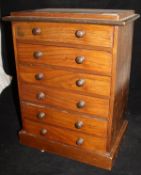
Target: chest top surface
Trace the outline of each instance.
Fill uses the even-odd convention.
[[[102,9],[68,9],[70,8],[60,9],[48,8],[46,9],[28,10],[24,11],[12,12],[11,15],[3,18],[4,20],[13,21],[44,21],[63,22],[83,23],[98,24],[118,25],[125,25],[127,22],[132,21],[138,18],[140,16],[137,14],[135,14],[134,10],[122,10]]]

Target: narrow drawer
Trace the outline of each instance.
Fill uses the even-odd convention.
[[[50,89],[46,87],[41,87],[36,85],[28,84],[21,83],[20,87],[21,87],[20,91],[21,99],[24,100],[34,102],[38,104],[45,105],[51,105],[62,108],[63,109],[68,109],[83,113],[100,116],[103,117],[107,118],[108,117],[109,105],[109,99],[105,99],[88,96],[81,95],[77,94],[70,93],[61,91],[62,90],[56,90]]]
[[[39,41],[50,42],[56,42],[69,44],[74,45],[94,46],[105,47],[109,47],[111,48],[113,44],[113,27],[111,26],[95,25],[87,24],[59,23],[54,23],[34,22],[16,22],[18,23],[14,23],[15,29],[16,38],[22,40],[22,39],[27,40]]]
[[[24,44],[19,42],[19,44],[17,41],[17,55],[18,61],[25,62],[25,63],[42,64],[58,66],[60,66],[68,68],[74,68],[80,70],[86,71],[99,73],[100,74],[111,75],[112,59],[112,55],[108,52],[92,50],[90,50],[75,48],[63,47],[49,46],[34,44]]]
[[[106,150],[106,139],[92,136],[91,135],[87,135],[82,133],[69,130],[58,127],[53,127],[55,126],[41,124],[27,120],[23,120],[23,127],[27,132],[35,135],[40,136],[45,139],[52,140],[50,141],[55,141],[59,142],[63,144],[71,145],[77,147],[78,147],[81,149],[85,149],[91,151],[97,150],[100,151],[105,152]]]
[[[101,120],[91,117],[91,118],[86,115],[78,115],[74,113],[70,113],[66,111],[64,111],[58,110],[50,107],[40,106],[36,106],[35,104],[29,105],[31,104],[21,103],[21,105],[22,115],[23,119],[29,119],[38,123],[50,124],[55,126],[59,126],[65,128],[66,128],[79,132],[83,132],[89,134],[94,135],[105,138],[106,136],[107,138],[107,121]]]
[[[110,86],[111,78],[106,76],[100,76],[92,74],[89,74],[63,70],[59,69],[51,68],[47,66],[31,66],[19,65],[19,69],[20,79],[25,82],[29,83],[33,83],[39,85],[43,85],[47,87],[53,87],[61,89],[72,90],[77,92],[81,92],[87,94],[91,94],[91,93],[100,95],[105,96],[110,96]]]

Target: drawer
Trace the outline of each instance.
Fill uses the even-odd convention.
[[[29,83],[33,83],[39,85],[43,85],[47,87],[52,87],[62,89],[71,90],[87,94],[92,94],[90,93],[106,96],[110,96],[110,86],[111,78],[106,76],[101,76],[90,74],[76,72],[63,70],[54,68],[51,68],[47,66],[27,66],[19,64],[19,72],[21,81],[23,81]]]
[[[73,45],[93,46],[106,47],[110,47],[110,49],[113,45],[113,28],[112,26],[94,25],[88,24],[58,23],[54,23],[34,22],[16,22],[18,23],[14,23],[16,40],[17,39],[22,40],[31,40],[35,42],[37,41],[52,42],[68,44]]]
[[[92,117],[91,118],[86,115],[78,115],[74,113],[70,113],[65,111],[58,110],[50,107],[40,106],[38,106],[34,104],[32,105],[24,103],[21,103],[21,105],[22,115],[23,119],[29,119],[35,122],[39,123],[50,124],[55,126],[59,126],[61,127],[70,129],[78,132],[82,132],[94,135],[105,138],[106,136],[107,138],[107,122],[106,120],[102,120]]]
[[[25,63],[44,64],[58,66],[59,66],[78,69],[82,71],[97,72],[102,74],[111,75],[112,59],[112,55],[108,52],[92,50],[80,49],[76,48],[49,46],[33,44],[24,44],[19,42],[18,44],[17,42],[17,53],[18,61],[27,62]]]
[[[22,100],[28,101],[43,105],[49,105],[58,107],[64,109],[68,109],[83,113],[100,116],[103,117],[107,118],[108,117],[109,107],[109,99],[105,99],[88,96],[81,95],[77,94],[70,93],[60,90],[56,90],[50,89],[46,87],[41,87],[36,85],[28,84],[21,83],[20,87],[21,87],[20,91],[20,95]]]
[[[50,140],[73,146],[78,147],[81,149],[85,149],[91,151],[97,150],[100,151],[105,152],[106,150],[106,139],[92,136],[91,135],[87,135],[82,133],[69,130],[61,128],[62,127],[56,127],[49,125],[40,124],[35,122],[32,122],[28,120],[23,120],[23,129],[29,133],[39,136],[43,137],[42,138]]]

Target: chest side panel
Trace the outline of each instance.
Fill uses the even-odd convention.
[[[111,126],[109,130],[109,139],[111,139],[109,146],[109,150],[112,147],[120,131],[120,130],[124,124],[125,120],[125,111],[127,103],[128,91],[130,75],[131,58],[132,48],[133,25],[133,23],[128,24],[128,25],[120,27],[115,27],[115,42],[113,52],[113,57],[112,78],[111,99],[111,103],[110,108],[111,106],[110,120],[109,125]]]

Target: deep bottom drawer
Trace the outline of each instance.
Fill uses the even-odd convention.
[[[96,150],[104,152],[106,151],[106,139],[97,137],[95,137],[78,132],[73,131],[65,129],[58,127],[53,127],[55,126],[41,124],[27,120],[24,119],[23,121],[23,125],[24,129],[25,130],[29,133],[39,136],[40,136],[46,139],[59,142],[63,144],[71,145],[77,147],[91,151],[92,151]]]

